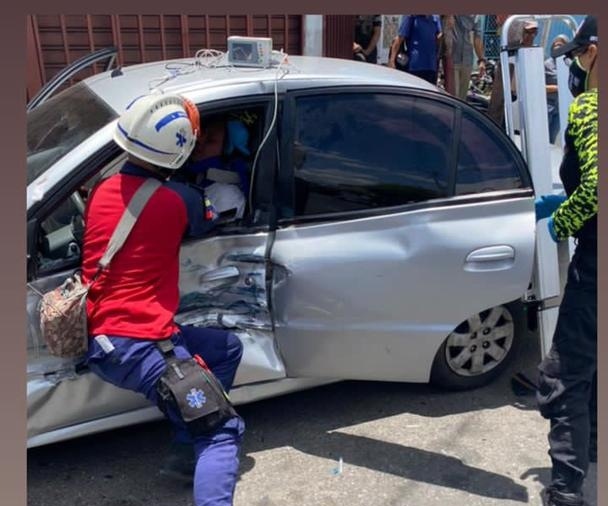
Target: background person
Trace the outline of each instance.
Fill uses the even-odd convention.
[[[448,39],[448,30],[451,41],[450,46],[445,48],[448,53],[444,56],[451,58],[451,64],[452,72],[450,77],[453,84],[453,94],[463,100],[466,100],[473,68],[472,55],[474,51],[476,56],[479,75],[483,75],[485,71],[485,63],[481,24],[481,17],[473,15],[448,15],[445,20],[446,32],[443,39]]]
[[[401,21],[397,37],[393,42],[388,66],[396,69],[396,58],[401,46],[405,43],[408,60],[406,64],[406,71],[423,79],[434,85],[437,85],[438,65],[438,53],[442,32],[440,17],[436,15],[404,15]]]
[[[377,44],[381,35],[381,28],[382,24],[381,15],[375,15],[367,16],[359,15],[356,20],[355,31],[355,35],[353,45],[353,59],[364,61],[371,63],[377,63]]]
[[[523,28],[520,45],[523,47],[533,47],[535,39],[538,33],[538,22],[532,19],[524,21]]]
[[[597,461],[597,221],[598,199],[597,192],[598,170],[598,46],[597,19],[589,15],[582,23],[572,41],[555,48],[551,57],[566,55],[571,58],[569,84],[574,99],[570,106],[565,137],[565,147],[560,172],[566,195],[561,197],[556,195],[542,196],[536,203],[537,219],[549,218],[547,224],[551,237],[557,241],[575,237],[576,248],[569,267],[568,275],[551,348],[539,366],[539,384],[537,398],[541,415],[550,420],[549,451],[552,463],[551,485],[544,492],[545,505],[554,506],[584,506],[582,487],[590,463]]]
[[[509,48],[517,48],[521,46],[532,46],[538,30],[538,23],[532,19],[527,20],[515,19],[510,25],[507,37],[507,44]],[[502,80],[502,74],[504,70],[499,59],[496,69],[487,113],[502,129],[505,125],[504,120],[504,92]],[[509,64],[509,70],[511,82],[512,98],[514,100],[516,96],[516,86],[514,68],[514,64]],[[500,38],[503,25],[509,15],[497,15],[496,18],[498,28],[497,31]]]

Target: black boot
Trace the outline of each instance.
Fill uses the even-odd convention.
[[[542,496],[543,506],[587,506],[588,504],[583,499],[582,494],[570,493],[561,492],[551,487],[550,487],[542,491]]]
[[[167,456],[160,470],[160,474],[190,484],[193,480],[196,462],[195,461],[193,446],[189,444],[183,444],[173,443]]]

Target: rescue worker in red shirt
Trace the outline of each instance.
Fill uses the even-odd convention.
[[[239,416],[232,416],[208,433],[198,433],[185,423],[178,404],[169,403],[158,392],[159,380],[167,368],[167,360],[157,343],[172,342],[174,355],[181,360],[196,355],[202,357],[227,392],[231,386],[242,355],[242,344],[236,335],[226,330],[177,325],[173,320],[179,304],[178,282],[180,245],[184,237],[203,237],[214,225],[203,195],[185,184],[167,181],[168,176],[188,159],[196,142],[199,125],[199,115],[195,105],[178,95],[153,93],[134,100],[117,122],[114,141],[129,154],[120,172],[96,185],[87,204],[83,253],[83,280],[88,283],[96,273],[98,263],[119,220],[132,196],[147,178],[155,178],[163,182],[144,207],[124,245],[90,288],[87,304],[89,335],[88,367],[103,379],[117,386],[143,394],[163,411],[173,426],[177,442],[190,445],[190,452],[194,454],[194,502],[196,506],[231,506],[238,470],[238,452],[245,424]]]

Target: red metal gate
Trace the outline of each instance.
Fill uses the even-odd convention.
[[[226,50],[226,38],[230,35],[259,36],[272,37],[275,49],[282,49],[291,54],[301,54],[303,45],[302,16],[298,15],[27,15],[27,26],[28,70],[26,83],[28,100],[57,73],[75,60],[96,50],[112,46],[118,49],[118,64],[125,66],[133,64],[164,59],[191,57],[201,48]],[[93,66],[77,77],[82,78],[101,70],[101,68]]]
[[[352,15],[327,15],[324,19],[324,39],[323,43],[325,56],[340,58],[352,59],[353,55],[352,49],[354,38],[356,16]]]

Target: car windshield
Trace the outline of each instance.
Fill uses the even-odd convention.
[[[46,171],[50,166],[80,143],[114,119],[118,115],[112,109],[83,83],[78,83],[53,97],[31,111],[27,115],[27,185]]]

